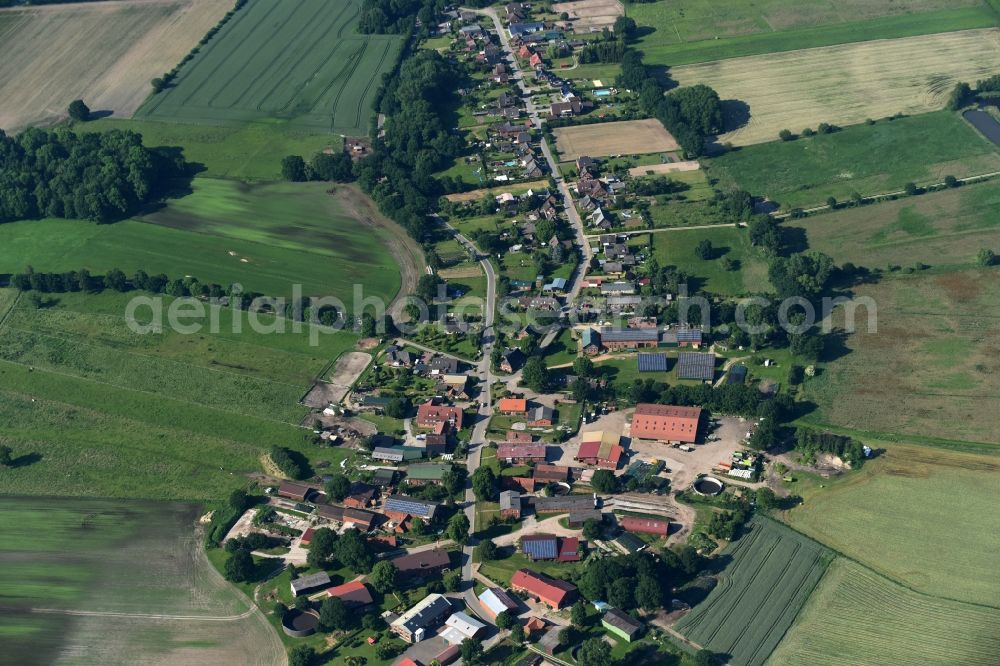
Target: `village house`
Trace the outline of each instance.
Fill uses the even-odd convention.
[[[552,408],[542,405],[532,408],[527,417],[527,423],[528,427],[548,427],[553,425],[555,420],[555,412]]]
[[[521,369],[526,359],[524,353],[517,347],[507,349],[503,352],[499,366],[500,371],[508,374],[513,373]]]
[[[497,459],[505,461],[512,464],[519,464],[540,462],[544,462],[546,458],[546,448],[544,444],[514,444],[500,443],[497,449]]]
[[[370,531],[375,527],[379,520],[380,514],[365,510],[333,505],[319,505],[316,510],[317,515],[323,518],[341,523],[345,525],[353,526],[362,532],[366,532]]]
[[[625,451],[620,445],[620,436],[610,431],[592,431],[582,435],[581,444],[575,460],[590,465],[594,465],[604,469],[613,470],[617,469]]]
[[[466,640],[475,640],[482,634],[487,625],[460,611],[452,614],[445,623],[445,630],[441,632],[440,636],[448,643],[454,645],[459,645]]]
[[[569,474],[569,468],[564,466],[545,464],[535,465],[533,477],[536,482],[546,483],[555,482],[566,482]]]
[[[399,523],[410,517],[417,517],[428,522],[432,522],[439,506],[437,503],[403,495],[391,495],[384,501],[383,511],[390,520]]]
[[[353,482],[348,495],[344,499],[342,503],[346,507],[357,509],[366,509],[372,502],[377,491],[373,487],[361,482]]]
[[[408,485],[421,485],[426,484],[441,485],[447,472],[452,469],[452,465],[448,464],[420,464],[416,465],[411,465],[407,468],[405,482]]]
[[[506,611],[516,613],[519,606],[516,600],[504,590],[498,587],[488,588],[478,596],[480,606],[487,618],[494,622],[499,614]]]
[[[528,404],[526,399],[520,398],[501,398],[497,404],[497,409],[501,414],[508,415],[513,415],[520,416],[526,414],[528,410]]]
[[[419,642],[428,637],[431,630],[442,624],[447,616],[451,613],[452,607],[447,598],[440,594],[430,594],[420,602],[400,616],[390,624],[390,630],[407,643],[414,643]]]
[[[505,490],[500,493],[500,515],[502,519],[520,519],[522,514],[521,497],[517,491]]]
[[[360,581],[353,581],[334,587],[328,588],[325,593],[332,598],[339,598],[347,607],[356,609],[366,607],[373,603],[373,598],[370,591],[364,583]]]
[[[451,566],[448,551],[438,548],[400,556],[390,560],[402,578],[409,580],[428,577],[442,572]]]
[[[463,411],[457,407],[439,404],[436,400],[432,399],[418,407],[416,422],[419,427],[432,428],[437,424],[446,423],[451,426],[456,430],[461,430],[463,421]]]

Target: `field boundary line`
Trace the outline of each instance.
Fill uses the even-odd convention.
[[[14,298],[11,302],[10,306],[0,319],[0,330],[4,327],[8,320],[11,316],[22,295],[22,291],[18,289],[15,294]]]
[[[141,613],[108,611],[94,611],[67,609],[41,608],[18,609],[11,607],[0,607],[4,610],[17,610],[21,612],[27,611],[34,614],[56,614],[78,616],[111,617],[183,621],[233,622],[248,618],[255,613],[257,607],[252,605],[247,610],[240,614],[229,616],[208,616]]]

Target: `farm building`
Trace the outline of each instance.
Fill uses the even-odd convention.
[[[529,433],[520,431],[508,430],[505,435],[505,443],[510,444],[529,444],[533,442],[533,436]]]
[[[711,381],[714,377],[715,369],[715,353],[682,352],[678,354],[677,369],[677,375],[679,379],[690,379],[706,381]]]
[[[559,636],[563,628],[556,626],[549,629],[539,640],[537,644],[540,649],[548,655],[553,656],[560,646],[560,640]]]
[[[375,488],[364,483],[359,482],[355,482],[351,484],[350,494],[344,498],[343,505],[350,508],[361,509],[367,508],[373,500],[376,492]]]
[[[371,455],[373,459],[391,462],[402,462],[406,460],[421,459],[424,454],[424,450],[416,447],[395,446],[393,447],[378,447],[374,448]]]
[[[433,660],[442,666],[447,666],[457,660],[461,653],[459,645],[450,645],[449,646],[436,655]]]
[[[390,560],[401,576],[405,578],[411,578],[424,577],[437,574],[449,568],[451,564],[448,551],[438,548],[434,549],[405,555]]]
[[[648,547],[646,543],[631,533],[623,532],[615,539],[615,543],[620,546],[629,553],[634,553],[642,551]]]
[[[564,482],[568,479],[569,468],[563,466],[547,464],[540,464],[535,466],[533,475],[535,480],[542,483],[555,482]]]
[[[439,505],[434,502],[423,500],[402,495],[391,495],[386,500],[382,509],[390,518],[399,522],[398,517],[412,516],[421,518],[428,521],[432,521]]]
[[[629,532],[647,534],[658,536],[666,537],[669,532],[669,520],[665,520],[650,519],[631,516],[624,516],[619,519],[619,524],[621,528]]]
[[[502,519],[512,518],[520,520],[522,511],[521,504],[521,497],[519,493],[511,490],[507,490],[500,493],[500,515]]]
[[[659,332],[655,329],[648,328],[632,329],[614,329],[606,328],[601,331],[600,338],[603,347],[613,351],[626,349],[653,348],[657,347],[659,342]]]
[[[549,497],[531,497],[529,499],[536,513],[540,514],[551,513],[561,513],[573,511],[595,509],[595,499],[589,495],[565,495],[567,496]]]
[[[429,433],[422,442],[423,448],[428,456],[445,454],[447,449],[447,437],[445,434]],[[419,440],[416,448],[420,448]]]
[[[300,541],[300,547],[307,547],[310,545],[315,533],[316,529],[310,527],[305,530],[302,535]]]
[[[545,406],[537,406],[529,412],[527,419],[527,425],[531,427],[543,427],[552,426],[555,420],[555,413],[552,408]]]
[[[448,464],[418,464],[407,467],[405,483],[410,484],[423,484],[428,483],[439,485],[442,483],[446,473],[452,470],[452,465]]]
[[[391,487],[396,483],[396,470],[385,468],[380,468],[375,471],[372,478],[372,481],[375,486],[382,488]]]
[[[620,445],[620,436],[612,432],[606,431],[592,431],[582,435],[581,444],[578,452],[574,459],[585,464],[594,465],[604,469],[616,470],[625,451]]]
[[[307,501],[314,493],[318,492],[317,489],[310,486],[289,481],[283,481],[279,484],[278,491],[278,495],[295,501]]]
[[[692,443],[696,441],[701,413],[701,407],[684,407],[646,403],[637,404],[632,420],[630,433],[633,438]]]
[[[457,407],[436,404],[433,400],[420,405],[418,408],[416,422],[419,427],[432,428],[438,424],[442,423],[446,423],[452,426],[456,430],[461,430],[463,421],[463,411]]]
[[[445,623],[446,629],[440,634],[444,640],[453,645],[458,645],[467,639],[476,639],[483,631],[487,626],[464,612],[459,611],[451,615]]]
[[[518,603],[507,592],[500,588],[488,588],[478,597],[481,608],[489,619],[495,621],[497,616],[504,611],[516,612],[518,608]]]
[[[512,576],[511,585],[515,591],[524,593],[556,610],[575,600],[577,592],[577,587],[565,581],[552,578],[546,575],[526,569],[520,569]]]
[[[334,587],[329,588],[325,591],[329,597],[333,597],[340,598],[346,606],[353,608],[358,608],[367,606],[373,603],[373,597],[365,584],[360,581],[353,581]]]
[[[332,505],[322,505],[317,507],[317,514],[321,517],[348,525],[352,525],[361,531],[366,532],[371,530],[378,523],[379,514],[364,510]]]
[[[301,577],[291,581],[290,587],[293,598],[298,596],[323,589],[331,585],[331,580],[329,576],[326,572],[320,572],[310,575]]]
[[[543,444],[525,444],[515,445],[503,443],[499,445],[497,449],[497,459],[512,463],[544,462],[546,458],[546,446]]]
[[[640,373],[651,372],[666,372],[668,368],[668,358],[666,354],[662,353],[639,353],[637,356],[637,368]]]
[[[447,598],[439,594],[430,594],[390,624],[390,630],[408,643],[420,642],[429,635],[430,630],[442,624],[447,615],[451,613],[452,607]]]
[[[581,338],[581,346],[582,350],[585,355],[595,355],[601,352],[602,346],[601,334],[596,330],[588,328],[583,331]]]
[[[521,540],[521,550],[531,561],[552,560],[563,562],[578,561],[580,557],[580,551],[579,540],[575,537],[560,538],[553,535],[539,534],[525,536]]]
[[[599,522],[603,522],[603,513],[598,509],[584,509],[580,510],[570,511],[567,519],[567,523],[570,528],[581,528],[588,520],[595,520]]]
[[[512,415],[523,415],[527,413],[528,408],[526,399],[510,398],[503,398],[498,401],[497,409],[501,414]]]
[[[632,617],[625,613],[616,609],[611,608],[606,611],[602,618],[602,625],[609,631],[627,642],[630,642],[639,636],[642,630],[642,625]]]

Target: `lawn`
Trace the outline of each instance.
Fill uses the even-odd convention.
[[[785,519],[797,529],[919,593],[982,605],[995,605],[1000,595],[1000,580],[996,575],[996,555],[1000,542],[1000,518],[993,508],[996,499],[997,475],[1000,469],[997,458],[911,446],[887,444],[886,455],[865,464],[861,471],[836,480],[823,480],[823,489],[809,484],[789,483],[790,490],[805,497],[803,505],[785,512]]]
[[[61,663],[68,653],[94,663],[194,661],[205,663],[248,663],[261,659],[275,663],[284,653],[279,639],[259,614],[238,618],[250,605],[210,567],[194,527],[199,510],[192,505],[102,500],[6,497],[0,508],[0,531],[5,536],[0,548],[0,594],[6,606],[1,634],[8,654],[19,655],[19,664],[30,654],[30,663]],[[21,614],[14,609],[39,607],[72,611],[83,610],[96,613],[82,618],[56,614]],[[200,622],[197,617],[233,617],[229,622]],[[153,619],[152,614],[181,615],[188,619]]]
[[[1000,67],[1000,29],[971,30],[903,39],[878,41],[713,62],[672,68],[671,73],[681,85],[708,83],[725,101],[725,132],[718,140],[740,146],[775,141],[782,129],[798,132],[823,122],[846,126],[903,113],[911,115],[933,112],[945,108],[955,83],[988,77]],[[886,155],[873,150],[867,154],[868,160]],[[976,59],[966,57],[971,50],[977,53]]]
[[[792,627],[772,655],[768,663],[777,666],[808,664],[815,666],[860,666],[899,663],[988,665],[994,663],[1000,646],[1000,610],[936,598],[930,598],[905,588],[849,560],[838,558],[832,564]]]
[[[640,38],[639,44],[648,63],[668,66],[863,41],[887,39],[994,26],[999,17],[986,0],[907,0],[887,3],[855,0],[833,4],[818,0],[766,0],[762,2],[739,0],[727,3],[723,12],[715,5],[694,0],[627,5],[627,14],[641,26],[653,28]]]
[[[810,423],[846,429],[867,437],[928,443],[970,449],[993,449],[1000,440],[1000,426],[993,411],[1000,388],[1000,362],[995,350],[1000,284],[993,268],[939,274],[934,271],[886,277],[880,283],[855,286],[856,299],[870,299],[868,309],[860,306],[855,314],[855,333],[844,335],[845,310],[837,307],[833,319],[836,362],[828,364],[817,377],[807,382],[803,396],[817,406],[805,419]]]
[[[1000,170],[1000,151],[956,114],[941,111],[894,120],[880,120],[874,124],[850,127],[838,132],[785,142],[774,142],[743,148],[708,161],[706,166],[711,177],[718,178],[722,187],[737,186],[759,196],[766,196],[786,209],[824,204],[829,196],[846,202],[854,191],[866,196],[902,190],[909,181],[924,185],[941,182],[946,174],[961,177]]]
[[[94,112],[128,118],[151,92],[150,80],[175,66],[233,6],[233,0],[167,0],[153,4],[130,1],[107,4],[83,3],[58,7],[9,7],[12,3],[3,3],[7,8],[0,11],[0,41],[4,46],[5,57],[0,62],[0,97],[4,102],[0,115],[0,127],[10,132],[32,125],[47,125],[62,118],[69,103],[82,97]]]
[[[799,221],[787,220],[784,226],[803,230],[808,247],[828,254],[838,263],[851,262],[859,266],[884,269],[891,265],[905,267],[914,265],[918,262],[931,266],[936,270],[952,270],[973,268],[980,248],[1000,248],[1000,217],[995,213],[1000,207],[1000,183],[991,181],[862,207],[847,208],[828,214],[818,215]]]
[[[288,123],[249,124],[240,126],[197,125],[134,119],[129,120],[106,118],[84,124],[74,124],[74,130],[78,132],[102,132],[116,129],[136,131],[142,135],[146,146],[180,148],[186,160],[202,167],[201,177],[230,178],[246,181],[272,181],[281,179],[281,161],[286,155],[297,154],[307,159],[328,148],[339,150],[342,146],[342,138],[327,132],[312,132],[291,128]]]
[[[394,35],[362,35],[355,33],[361,0],[330,3],[323,0],[302,0],[292,3],[275,0],[250,0],[188,64],[182,66],[173,85],[152,97],[137,111],[137,117],[212,125],[233,125],[278,119],[307,130],[352,135],[365,134],[372,119],[372,104],[383,74],[393,69],[403,40]]]
[[[746,230],[730,226],[716,228],[681,230],[651,234],[654,256],[661,266],[673,265],[691,277],[688,288],[692,293],[701,290],[728,296],[767,292],[771,290],[767,275],[767,263],[757,250],[751,246]],[[695,252],[697,245],[705,239],[712,243],[713,251],[710,259],[701,259]],[[727,258],[733,263],[729,271],[723,266],[723,262]]]
[[[192,194],[169,202],[164,208],[141,217],[105,225],[79,220],[50,219],[21,221],[0,226],[0,272],[21,272],[28,263],[37,271],[65,271],[86,268],[97,275],[117,267],[130,275],[140,268],[152,275],[163,273],[174,279],[190,275],[205,283],[240,284],[247,290],[274,296],[291,296],[295,285],[300,285],[302,295],[339,297],[349,309],[353,302],[353,285],[364,284],[364,296],[374,296],[388,303],[400,289],[400,271],[386,244],[396,226],[382,219],[370,225],[375,233],[358,233],[360,215],[372,212],[352,209],[359,195],[346,187],[333,196],[326,193],[327,186],[319,184],[285,184],[247,185],[226,180],[195,179]]]
[[[208,499],[222,497],[245,482],[244,473],[260,471],[259,457],[273,444],[281,444],[313,456],[321,453],[305,441],[305,431],[298,427],[307,410],[297,404],[313,378],[328,362],[353,346],[357,338],[351,334],[319,335],[319,347],[311,346],[308,333],[258,334],[245,325],[242,332],[234,332],[229,310],[218,311],[219,333],[140,335],[128,329],[123,315],[129,295],[107,293],[99,295],[65,294],[54,305],[38,310],[22,297],[0,329],[0,419],[5,425],[5,440],[25,462],[3,480],[3,489],[10,493],[166,499]]]
[[[572,364],[578,355],[578,342],[574,337],[571,329],[567,328],[562,330],[545,350],[545,361],[547,366],[550,367],[559,365]]]
[[[518,551],[500,559],[482,563],[479,572],[504,586],[508,585],[511,577],[518,569],[526,568],[536,572],[540,572],[555,578],[568,578],[571,573],[583,567],[583,563],[561,563],[554,561],[532,561]]]
[[[689,639],[718,653],[731,655],[727,662],[735,666],[762,665],[779,642],[822,576],[833,556],[829,550],[787,528],[765,518],[755,518],[749,525],[749,531],[723,551],[723,556],[731,559],[717,585],[708,596],[675,624],[675,628]]]

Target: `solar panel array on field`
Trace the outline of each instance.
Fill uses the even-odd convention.
[[[715,356],[711,353],[682,352],[678,356],[677,374],[679,379],[713,380],[714,376]]]
[[[731,655],[728,662],[734,666],[762,666],[790,626],[823,575],[834,554],[827,548],[786,527],[766,518],[754,518],[743,536],[727,548],[723,553],[732,558],[719,585],[687,615],[676,623],[675,628],[687,638],[715,652]]]
[[[557,540],[555,536],[535,536],[522,539],[522,551],[533,560],[538,560],[555,559],[557,555]]]
[[[399,36],[357,34],[355,30],[360,8],[359,0],[332,2],[325,0],[250,0],[188,64],[182,67],[173,85],[150,99],[135,115],[157,119],[208,124],[232,124],[272,118],[286,119],[304,130],[361,135],[367,127],[373,98],[382,74],[392,68],[401,43]]]
[[[637,357],[638,372],[666,372],[668,363],[666,354],[660,353],[639,353]]]

